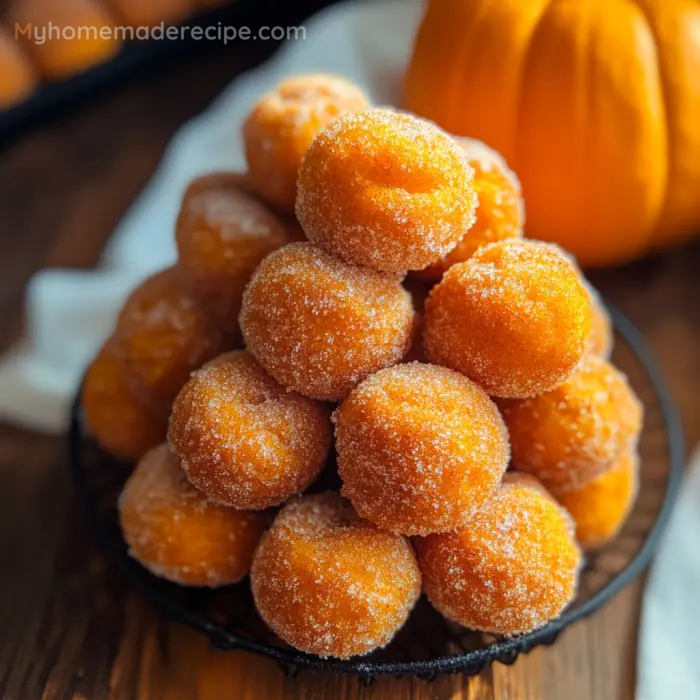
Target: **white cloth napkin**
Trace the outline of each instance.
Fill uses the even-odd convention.
[[[29,283],[26,340],[9,352],[0,363],[0,418],[46,431],[59,432],[65,429],[69,402],[87,362],[112,327],[117,312],[128,290],[147,274],[174,261],[173,229],[180,198],[189,179],[210,170],[243,168],[244,162],[238,127],[253,102],[287,75],[315,70],[345,75],[366,89],[376,104],[399,104],[404,68],[422,9],[420,0],[368,0],[329,7],[306,23],[306,40],[288,43],[271,61],[235,81],[205,113],[185,125],[172,141],[156,174],[117,228],[98,269],[92,272],[56,270],[40,271]],[[700,626],[700,464],[691,473],[652,573],[644,602],[639,659],[638,700],[692,700],[700,697],[700,674],[695,637]]]
[[[681,494],[653,564],[643,599],[637,670],[637,700],[700,700],[700,646],[698,639],[700,628],[700,445],[695,452],[681,489]]]
[[[129,289],[147,274],[171,263],[175,257],[173,230],[181,196],[187,183],[198,174],[218,169],[241,169],[245,166],[239,127],[255,100],[288,75],[318,70],[343,75],[365,88],[375,104],[399,104],[404,70],[423,5],[417,0],[368,0],[332,6],[306,22],[306,40],[289,41],[269,62],[233,82],[209,109],[179,130],[169,146],[156,173],[117,228],[97,271],[44,270],[35,275],[28,286],[27,339],[7,354],[0,365],[0,419],[51,432],[61,432],[66,426],[68,405],[89,359],[110,332],[116,315]]]

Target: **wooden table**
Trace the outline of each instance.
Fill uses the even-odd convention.
[[[451,675],[427,684],[417,680],[383,679],[366,688],[354,680],[309,673],[288,681],[274,663],[244,653],[218,653],[192,631],[162,621],[105,562],[89,540],[76,510],[66,470],[64,440],[0,425],[0,696],[15,700],[182,699],[345,698],[551,700],[614,700],[633,698],[637,627],[642,581],[636,582],[590,619],[569,629],[552,648],[535,650],[511,667],[495,665],[473,680]],[[4,347],[19,333],[24,283],[41,266],[92,266],[116,223],[153,171],[172,133],[185,119],[201,110],[246,60],[230,46],[144,78],[27,135],[0,153],[0,339]],[[639,325],[660,360],[682,414],[689,446],[700,439],[700,244],[694,244],[617,271],[594,274],[593,281]]]

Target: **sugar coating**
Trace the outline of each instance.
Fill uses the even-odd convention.
[[[635,448],[629,448],[623,455],[609,470],[579,488],[560,494],[559,501],[575,521],[577,539],[584,550],[592,550],[600,547],[617,535],[628,515],[637,496],[638,484],[639,458]]]
[[[509,169],[504,159],[499,153],[480,141],[464,137],[454,137],[459,146],[463,149],[469,164],[474,170],[474,186],[478,201],[475,214],[475,222],[456,247],[438,261],[419,273],[425,278],[437,281],[452,264],[465,261],[471,257],[478,248],[496,241],[522,237],[525,220],[525,212],[520,183],[515,173]]]
[[[117,457],[128,460],[140,458],[144,453],[165,439],[167,428],[166,418],[143,405],[134,397],[127,385],[115,341],[110,338],[102,347],[88,368],[82,390],[82,403],[85,421],[89,431],[102,448]]]
[[[488,503],[462,530],[431,535],[415,543],[426,593],[433,606],[447,618],[472,629],[511,636],[532,631],[558,616],[575,596],[579,571],[582,563],[581,553],[573,535],[573,528],[570,517],[541,487],[515,480],[505,480]]]
[[[612,323],[610,316],[597,290],[584,279],[584,285],[589,293],[592,314],[591,317],[591,331],[588,349],[587,351],[600,357],[607,360],[611,357],[614,341],[614,335]]]
[[[533,474],[555,495],[580,487],[612,467],[638,437],[642,427],[643,407],[622,373],[606,361],[594,355],[587,355],[574,374],[552,391],[527,399],[498,402],[511,435],[513,465],[516,469]]]
[[[212,500],[238,508],[260,510],[283,502],[306,488],[322,468],[330,448],[331,432],[328,409],[320,403],[286,390],[267,374],[247,351],[240,350],[224,354],[195,372],[175,400],[171,417],[168,438],[191,482]]]
[[[473,224],[477,201],[473,183],[473,172],[462,151],[449,136],[430,122],[386,109],[374,109],[339,118],[317,136],[303,160],[299,173],[296,206],[296,214],[309,239],[318,243],[350,263],[393,272],[422,269],[438,260],[456,246]]]
[[[193,370],[222,351],[225,344],[222,334],[199,307],[185,287],[178,268],[169,268],[148,278],[130,294],[117,320],[115,339],[127,382],[134,395],[166,416],[175,397]]]
[[[196,179],[189,186],[183,198],[175,233],[178,252],[178,264],[188,288],[199,304],[232,341],[240,340],[238,321],[243,290],[255,269],[264,256],[292,240],[287,225],[247,191],[244,176],[237,173],[213,173]]]
[[[251,573],[251,585],[256,606],[263,619],[283,640],[297,649],[324,657],[346,658],[367,653],[388,643],[406,620],[421,592],[420,572],[411,546],[406,538],[379,530],[373,525],[360,519],[349,504],[333,491],[292,501],[281,510],[271,528],[263,538],[256,553]]]
[[[342,114],[366,109],[369,105],[366,95],[355,85],[340,77],[322,74],[299,75],[287,79],[259,101],[244,122],[243,129],[246,156],[251,184],[260,195],[285,212],[293,212],[296,194],[297,174],[302,158],[318,133],[333,120]]]
[[[147,453],[140,462],[126,484],[119,500],[120,521],[124,537],[129,546],[129,554],[156,575],[183,585],[217,587],[233,583],[243,578],[249,571],[255,548],[268,522],[268,514],[242,511],[210,502],[190,484],[168,446],[164,443]]]
[[[496,406],[478,386],[465,377],[445,368],[415,362],[380,371],[360,384],[334,413],[338,471],[343,483],[342,494],[350,500],[359,514],[384,529],[409,535],[448,531],[465,525],[493,494],[505,471],[509,460],[509,447],[507,431]]]
[[[265,369],[284,386],[312,398],[332,401],[342,399],[361,381],[378,370],[400,361],[410,347],[414,316],[410,296],[401,285],[400,277],[346,264],[310,243],[293,243],[271,254],[261,263],[244,293],[240,323],[247,347]]]
[[[591,323],[590,299],[575,268],[556,246],[526,240],[507,240],[481,247],[468,261],[452,266],[431,292],[426,304],[424,343],[428,357],[432,362],[449,367],[464,374],[479,384],[492,396],[514,398],[533,396],[554,388],[573,372],[588,347]]]

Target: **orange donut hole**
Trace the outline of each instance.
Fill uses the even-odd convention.
[[[182,585],[217,587],[237,582],[248,574],[255,549],[268,522],[266,514],[240,511],[210,502],[190,484],[167,444],[162,444],[145,455],[127,482],[119,500],[120,523],[131,556],[156,575]]]
[[[568,514],[540,487],[507,477],[489,502],[462,530],[431,535],[417,542],[416,547],[425,590],[432,605],[448,619],[472,629],[510,636],[529,632],[558,617],[575,596],[582,559]]]
[[[637,494],[639,459],[634,449],[628,449],[613,467],[580,488],[561,494],[558,499],[575,521],[577,539],[582,547],[586,550],[596,549],[611,540],[619,532],[631,509]]]
[[[254,188],[262,197],[286,212],[293,212],[296,195],[298,169],[303,157],[317,134],[333,120],[342,114],[364,110],[369,106],[367,97],[357,86],[339,77],[321,74],[311,74],[289,78],[261,99],[248,116],[243,126],[243,133],[250,180]]]
[[[422,277],[438,281],[449,267],[470,258],[478,248],[497,241],[522,237],[525,218],[525,213],[520,184],[515,174],[509,168],[501,155],[480,141],[463,137],[455,137],[455,140],[465,153],[468,163],[474,170],[474,186],[478,201],[475,214],[475,222],[456,247],[441,259],[419,273]]]
[[[89,431],[104,450],[119,458],[129,460],[140,458],[144,453],[165,439],[167,428],[167,420],[161,415],[149,410],[136,400],[127,386],[115,342],[111,338],[103,346],[88,368],[82,390],[82,403],[85,421]]]
[[[614,341],[614,332],[612,322],[609,314],[598,292],[590,284],[585,283],[590,298],[592,315],[591,316],[591,331],[589,343],[588,352],[598,356],[604,359],[609,359],[612,353]]]
[[[118,318],[115,337],[127,382],[137,397],[164,414],[168,414],[174,398],[188,379],[191,372],[222,351],[224,342],[221,333],[202,312],[186,289],[177,268],[169,268],[150,277],[134,290],[127,300]]]
[[[473,182],[473,172],[458,145],[445,133],[432,124],[412,116],[383,109],[376,109],[341,117],[320,133],[309,149],[299,171],[296,214],[309,240],[320,244],[349,263],[399,273],[422,269],[438,260],[456,246],[473,224],[476,199]]]
[[[178,264],[188,288],[201,306],[234,342],[240,340],[238,321],[243,290],[262,258],[274,250],[291,241],[286,225],[246,191],[244,176],[234,173],[213,173],[196,179],[190,185],[184,195],[176,227],[176,240],[178,251]]]
[[[32,34],[19,34],[24,45],[43,75],[50,79],[61,79],[72,76],[109,59],[117,53],[122,43],[115,34],[113,21],[101,4],[90,0],[24,0],[9,4],[8,24],[13,27],[18,24],[21,30],[31,24]],[[37,43],[37,31],[45,32],[45,41]],[[73,39],[63,33],[74,31]]]
[[[606,361],[593,355],[588,355],[573,375],[552,391],[524,400],[503,401],[499,403],[510,434],[514,469],[533,474],[555,495],[581,487],[613,466],[638,436],[642,428],[643,408],[623,374]]]
[[[4,28],[0,25],[0,110],[8,109],[27,98],[34,90],[37,84],[37,77],[30,61],[23,51],[20,43]]]
[[[325,657],[347,658],[367,653],[388,643],[404,623],[420,594],[421,586],[420,572],[411,546],[405,537],[378,530],[373,524],[360,520],[350,505],[332,491],[292,501],[281,510],[271,528],[264,536],[256,553],[251,573],[251,585],[256,606],[263,619],[284,641],[297,649]]]
[[[168,437],[173,449],[192,483],[214,501],[244,509],[260,509],[279,504],[305,489],[322,468],[330,447],[331,433],[328,411],[323,405],[293,392],[288,392],[263,370],[247,351],[233,351],[218,358],[197,371],[182,389],[173,406]]]
[[[573,372],[589,344],[591,317],[589,296],[571,262],[555,246],[531,241],[511,240],[491,244],[479,249],[468,261],[454,265],[433,289],[427,301],[424,340],[426,352],[431,361],[459,371],[480,385],[492,396],[514,398],[533,396],[554,388]]]
[[[343,483],[342,493],[349,499],[359,514],[386,530],[411,535],[452,530],[465,525],[493,494],[507,467],[509,457],[508,434],[497,407],[479,387],[465,377],[445,368],[418,363],[397,365],[377,373],[359,385],[334,413],[338,470]]]
[[[398,277],[368,269],[348,265],[309,243],[293,243],[269,255],[257,269],[244,293],[240,323],[247,347],[265,369],[285,387],[310,397],[330,401],[342,399],[361,381],[378,370],[400,361],[410,347],[414,318],[410,295],[403,288]]]

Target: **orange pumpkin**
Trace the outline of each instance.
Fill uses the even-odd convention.
[[[451,133],[479,138],[501,153],[521,179],[528,215],[527,235],[561,243],[589,267],[628,261],[654,248],[684,239],[700,231],[700,2],[692,0],[431,0],[417,37],[406,80],[405,107],[440,124]]]

